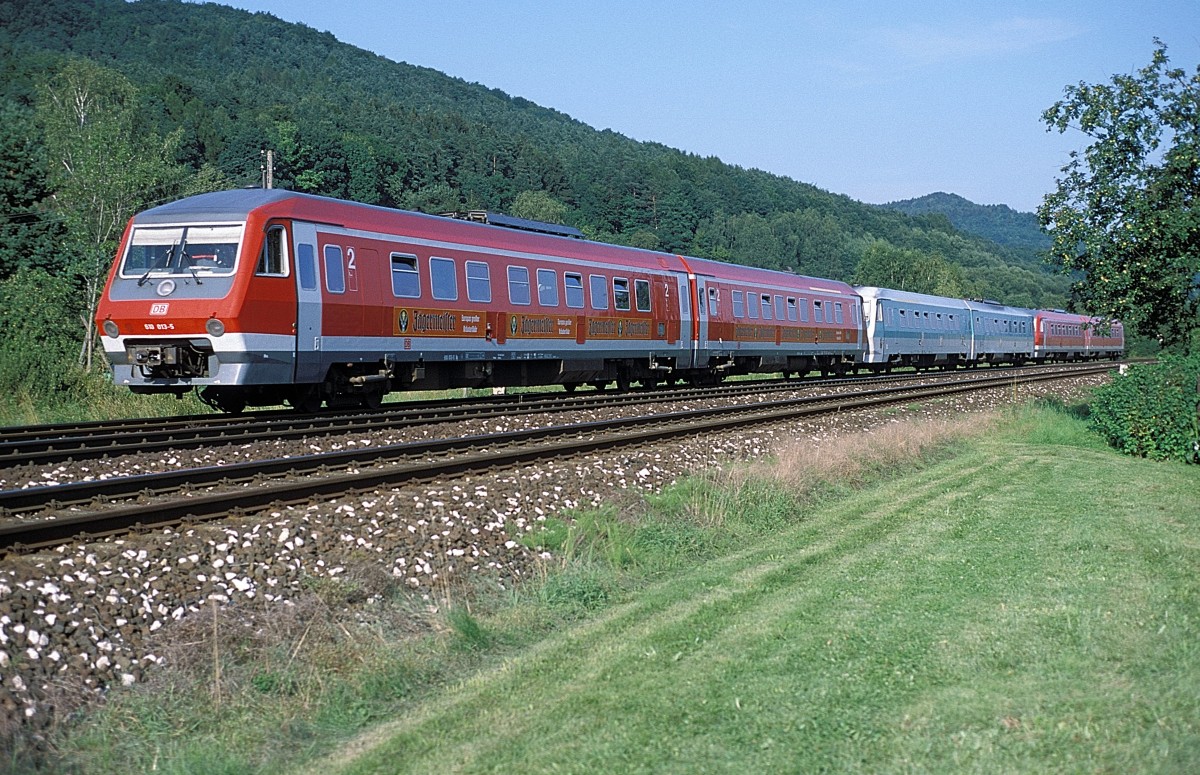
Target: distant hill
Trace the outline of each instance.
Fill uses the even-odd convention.
[[[1016,211],[1006,205],[978,205],[956,194],[937,192],[919,198],[889,203],[881,206],[913,216],[926,215],[932,213],[945,215],[956,229],[1009,247],[1043,250],[1049,247],[1051,239],[1041,231],[1036,215]]]
[[[210,189],[254,185],[260,180],[260,149],[274,150],[276,185],[283,188],[426,212],[485,209],[573,225],[589,238],[851,281],[866,254],[887,250],[932,258],[960,268],[971,292],[1023,306],[1064,306],[1069,282],[1039,266],[1012,231],[981,238],[976,219],[868,205],[803,182],[591,128],[555,110],[429,69],[386,59],[300,24],[218,5],[162,0],[51,0],[0,2],[0,152],[0,181],[46,178],[32,115],[38,91],[70,59],[84,59],[123,76],[136,90],[139,132],[178,140],[174,161]],[[0,280],[40,252],[42,266],[62,260],[60,251],[7,237],[0,228]],[[23,210],[54,209],[50,196],[28,204],[0,185],[0,227]],[[181,192],[155,191],[160,202]],[[1012,213],[1022,224],[1033,217]]]

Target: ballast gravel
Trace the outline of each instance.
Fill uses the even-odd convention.
[[[137,683],[165,659],[157,650],[170,626],[218,607],[233,611],[294,605],[306,579],[336,580],[369,562],[420,598],[430,600],[442,586],[464,580],[509,589],[556,559],[531,538],[545,520],[573,510],[610,505],[624,506],[685,476],[759,459],[790,443],[819,444],[895,421],[892,411],[877,409],[843,413],[557,461],[426,485],[385,490],[223,521],[68,546],[31,556],[9,556],[0,561],[0,738],[38,731],[88,696],[99,697],[111,687]],[[287,454],[280,450],[225,448],[180,452],[155,461],[127,459],[59,465],[48,471],[20,473],[41,484]],[[906,416],[956,417],[1038,397],[1076,395],[1108,378],[1093,376],[965,395],[908,408]],[[547,419],[534,417],[441,427],[438,436],[531,426]],[[397,442],[387,434],[310,440],[297,445],[308,450]],[[10,477],[4,488],[22,486]]]

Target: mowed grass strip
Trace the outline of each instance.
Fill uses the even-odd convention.
[[[813,505],[739,548],[639,591],[634,599],[571,627],[446,690],[312,770],[354,773],[431,772],[512,772],[1113,771],[1193,772],[1200,766],[1200,470],[1121,457],[1081,434],[1079,421],[1042,410],[1011,422],[1004,432],[971,442],[963,453],[910,475]]]

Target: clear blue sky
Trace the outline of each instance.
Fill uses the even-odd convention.
[[[593,127],[793,178],[874,204],[947,190],[982,204],[1003,204],[1031,212],[1051,189],[1069,151],[1085,146],[1083,135],[1048,133],[1040,114],[1062,96],[1066,84],[1106,82],[1115,73],[1129,73],[1149,63],[1156,36],[1164,40],[1173,63],[1192,71],[1200,60],[1200,0],[1044,0],[1029,2],[957,0],[812,2],[776,0],[544,0],[421,2],[413,0],[226,0],[224,4],[302,23],[390,59],[427,67],[559,110]]]

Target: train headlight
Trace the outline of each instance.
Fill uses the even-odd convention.
[[[218,318],[209,318],[205,325],[206,330],[213,338],[222,336],[225,332],[225,326]]]
[[[105,319],[102,325],[104,333],[111,338],[117,338],[119,335],[119,328],[115,322],[110,319]]]

